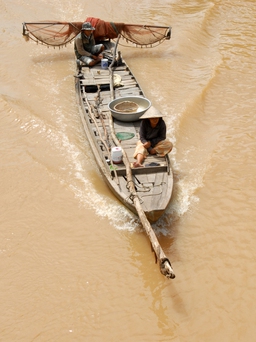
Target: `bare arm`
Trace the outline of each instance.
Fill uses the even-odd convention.
[[[91,57],[91,53],[87,51],[84,49],[82,40],[80,36],[77,36],[75,40],[76,47],[78,52],[81,56],[86,56]]]

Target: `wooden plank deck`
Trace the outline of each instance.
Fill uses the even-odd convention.
[[[124,132],[133,133],[134,137],[128,140],[121,141],[120,144],[126,153],[131,166],[135,160],[133,156],[136,145],[139,138],[139,131],[140,121],[133,123],[127,122],[120,122],[114,118],[114,124],[115,132],[120,133]],[[135,77],[123,66],[114,69],[114,75],[115,72],[121,76],[122,80],[121,86],[115,89],[115,98],[127,96],[143,96],[142,90],[138,87]],[[168,169],[166,158],[153,155],[149,155],[144,162],[144,167],[138,168],[132,168],[132,174],[137,175],[149,175],[148,180],[150,183],[150,176],[153,182],[154,175],[152,174],[158,173],[160,174],[164,172]],[[108,106],[111,96],[110,90],[105,90],[100,92],[101,106],[101,112],[103,116],[104,127],[102,123],[102,118],[96,116],[94,119],[98,127],[93,129],[95,136],[105,135],[105,132],[110,135],[110,131],[108,119],[108,115],[111,115]],[[108,84],[110,83],[110,74],[109,70],[102,70],[99,64],[93,68],[88,68],[85,70],[86,78],[81,80],[81,85],[85,87],[89,85],[94,85],[98,86]],[[118,176],[125,176],[126,172],[126,166],[122,163],[120,164],[114,164],[114,167]],[[95,101],[95,96],[97,96],[97,91],[93,93],[86,93],[87,99],[93,105]],[[106,150],[100,139],[98,141],[98,145],[101,150]],[[109,151],[106,151],[106,157],[109,156]],[[110,144],[114,144],[112,140]]]

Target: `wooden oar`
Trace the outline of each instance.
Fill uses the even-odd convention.
[[[154,231],[145,214],[141,206],[140,201],[133,182],[132,173],[129,161],[126,152],[122,149],[123,157],[123,161],[126,168],[127,184],[137,212],[143,226],[150,240],[153,251],[154,250],[156,258],[159,261],[161,273],[168,278],[174,279],[175,275],[170,261],[166,256],[159,243]],[[109,112],[109,119],[112,138],[117,146],[122,147],[119,142],[114,132],[114,126],[112,116]],[[113,101],[114,99],[114,95],[113,78],[112,76],[113,72],[112,67],[112,63],[109,67],[110,73],[110,83],[111,95]],[[115,45],[115,51],[113,55],[115,58],[117,44]]]
[[[129,161],[126,153],[122,148],[123,156],[123,163],[125,164],[126,168],[127,184],[136,209],[141,222],[150,240],[152,248],[158,261],[159,261],[161,273],[167,277],[172,279],[176,277],[175,276],[171,263],[165,254],[159,243],[154,231],[145,214],[141,206],[139,198],[135,188],[134,183],[132,177],[132,173]],[[115,141],[116,145],[120,145],[120,144],[114,133],[112,116],[110,114],[110,123],[112,139]]]
[[[132,177],[132,173],[128,159],[125,151],[123,151],[124,155],[124,163],[126,167],[127,182],[128,184],[129,190],[133,198],[133,201],[139,217],[144,228],[150,240],[151,244],[156,256],[157,260],[159,260],[161,273],[167,277],[172,279],[175,278],[175,275],[169,260],[166,256],[159,243],[154,231],[145,214],[141,206],[139,198],[136,191]]]

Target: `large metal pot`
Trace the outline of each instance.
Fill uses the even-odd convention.
[[[138,96],[126,96],[128,97],[124,97],[118,98],[110,102],[108,105],[109,108],[113,117],[120,121],[129,122],[134,121],[138,121],[141,115],[145,113],[150,107],[151,103],[147,98]]]

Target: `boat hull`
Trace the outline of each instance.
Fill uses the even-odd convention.
[[[137,120],[129,122],[117,120],[112,115],[108,104],[116,98],[145,97],[143,91],[126,63],[122,60],[122,65],[117,66],[107,70],[102,70],[99,64],[91,68],[85,67],[83,68],[79,67],[75,79],[76,94],[81,118],[85,132],[87,138],[99,169],[102,175],[104,180],[114,194],[128,209],[137,214],[136,208],[134,204],[133,195],[129,188],[129,180],[127,176],[127,164],[129,168],[134,160],[133,155],[139,136],[139,131],[140,121]],[[145,162],[145,167],[141,168],[131,168],[132,180],[143,211],[150,222],[156,222],[164,213],[171,199],[173,184],[173,174],[168,156],[164,157],[154,156],[149,155]],[[126,162],[122,162],[118,164],[113,163],[111,156],[112,147],[121,146]],[[118,86],[114,86],[111,82],[114,73],[122,81]],[[125,138],[120,140],[120,136],[129,137]]]

